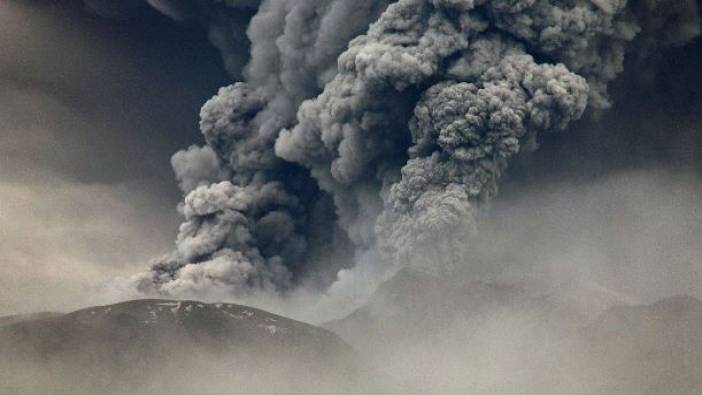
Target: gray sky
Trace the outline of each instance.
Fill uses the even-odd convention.
[[[178,223],[175,207],[179,197],[168,159],[176,150],[201,141],[197,126],[199,106],[228,80],[216,51],[209,44],[205,34],[195,26],[180,26],[148,9],[136,19],[113,22],[84,11],[81,2],[19,1],[0,1],[0,179],[0,315],[19,311],[60,308],[81,296],[88,288],[111,276],[143,269],[151,258],[170,249]]]

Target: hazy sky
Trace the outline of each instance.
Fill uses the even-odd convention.
[[[197,126],[199,107],[228,80],[218,55],[198,26],[178,25],[146,7],[137,19],[113,21],[86,12],[79,1],[24,1],[4,0],[0,4],[0,187],[0,314],[37,309],[51,309],[51,295],[61,294],[61,299],[76,297],[88,286],[119,273],[131,273],[171,247],[178,222],[175,206],[180,198],[168,160],[175,151],[201,140]]]

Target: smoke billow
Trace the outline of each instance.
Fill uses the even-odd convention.
[[[235,77],[240,71],[244,81],[223,88],[202,107],[200,126],[206,145],[191,147],[174,155],[172,163],[185,198],[179,209],[185,220],[179,230],[175,250],[133,279],[138,290],[177,296],[246,295],[257,290],[287,291],[314,272],[327,288],[339,270],[353,266],[353,254],[334,255],[328,251],[379,251],[379,266],[409,265],[431,273],[447,273],[464,260],[465,244],[477,230],[479,219],[498,190],[498,182],[512,156],[538,147],[543,134],[563,131],[587,114],[595,117],[612,105],[607,86],[624,70],[625,56],[655,61],[658,48],[685,43],[700,33],[698,2],[657,0],[629,3],[623,0],[560,1],[550,0],[401,0],[397,2],[364,0],[266,0],[201,2],[149,1],[151,5],[177,20],[195,18],[207,26],[212,40]],[[242,69],[241,48],[249,50],[249,60]],[[98,10],[100,1],[89,1]]]

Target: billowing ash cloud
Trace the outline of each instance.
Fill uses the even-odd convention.
[[[309,275],[309,262],[323,262],[331,273],[353,264],[328,252],[352,246],[358,251],[379,251],[386,265],[412,265],[431,272],[446,272],[464,260],[465,244],[477,227],[480,215],[493,196],[510,157],[537,146],[541,134],[562,131],[588,111],[595,115],[611,105],[606,88],[622,71],[626,53],[653,60],[657,47],[684,43],[701,32],[697,1],[555,0],[293,0],[180,2],[149,1],[153,6],[175,19],[197,18],[210,28],[212,39],[226,59],[240,59],[241,48],[249,48],[250,58],[243,72],[244,81],[223,88],[202,107],[200,127],[207,145],[178,152],[172,162],[185,197],[180,210],[186,221],[180,227],[176,249],[136,279],[140,290],[182,296],[215,292],[236,296],[259,289],[286,290]]]

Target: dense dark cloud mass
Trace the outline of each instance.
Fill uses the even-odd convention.
[[[307,223],[334,216],[327,199],[302,168],[283,161],[274,153],[274,145],[280,130],[294,122],[296,110],[301,102],[319,92],[335,70],[337,57],[350,39],[363,31],[385,6],[383,2],[320,2],[264,2],[248,28],[252,56],[244,72],[248,81],[223,88],[202,109],[200,127],[208,146],[201,148],[194,147],[175,155],[172,161],[184,193],[189,193],[183,208],[187,221],[181,226],[177,250],[156,265],[156,282],[166,284],[160,291],[166,291],[172,287],[186,293],[190,290],[208,291],[220,284],[234,292],[262,286],[277,290],[288,287],[295,271],[304,271],[303,262],[312,254],[322,255],[320,240],[311,240]],[[203,210],[193,207],[201,201],[220,202]],[[338,233],[333,222],[324,220],[332,235]],[[212,197],[222,194],[230,197],[222,199]],[[205,230],[211,226],[218,228],[213,232]],[[239,4],[226,4],[235,9]]]
[[[394,2],[327,0],[260,2],[200,2],[189,8],[176,1],[148,2],[157,9],[179,21],[195,15],[214,33],[222,17],[233,30],[212,40],[226,59],[241,46],[222,44],[225,37],[242,42],[235,30],[245,28],[251,56],[243,70],[243,81],[224,88],[202,107],[200,127],[207,145],[176,153],[172,161],[185,198],[180,210],[186,220],[180,227],[176,250],[134,279],[140,291],[205,297],[209,294],[243,296],[259,289],[284,291],[305,278],[307,264],[321,250],[353,245],[358,254],[379,251],[377,266],[409,265],[433,273],[447,273],[465,261],[466,248],[512,156],[537,148],[545,132],[564,131],[585,115],[594,120],[613,105],[609,88],[625,69],[625,60],[639,66],[634,74],[655,74],[662,49],[686,44],[700,33],[699,4],[695,1],[649,1],[630,3],[622,0],[562,1],[401,0]],[[354,262],[330,262],[326,270],[334,272]],[[313,235],[321,233],[343,235],[324,241]],[[326,218],[311,225],[311,218]]]

